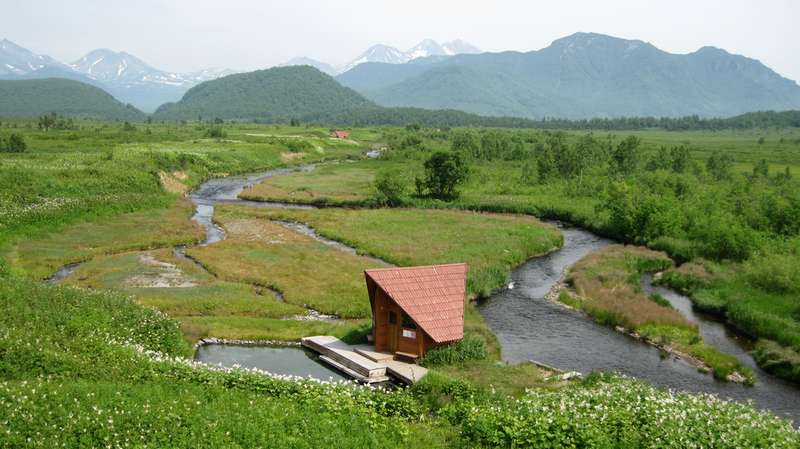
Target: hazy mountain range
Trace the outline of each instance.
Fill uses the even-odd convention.
[[[129,53],[99,49],[68,65],[43,55],[37,55],[4,39],[0,44],[0,79],[69,78],[99,87],[125,103],[133,104],[148,112],[159,109],[157,117],[191,119],[201,116],[272,121],[313,116],[313,110],[323,111],[326,118],[338,113],[353,115],[357,108],[360,121],[374,123],[368,112],[399,117],[396,109],[389,112],[386,108],[404,107],[460,111],[492,117],[553,118],[577,118],[639,116],[674,117],[679,116],[728,117],[752,111],[800,109],[800,86],[769,69],[759,61],[708,46],[687,54],[670,54],[644,41],[622,39],[594,33],[579,33],[557,40],[542,50],[523,52],[479,53],[476,48],[460,40],[441,45],[429,39],[406,51],[381,45],[375,46],[339,68],[305,58],[294,59],[289,65],[316,67],[298,71],[261,71],[232,75],[230,70],[210,69],[199,73],[178,74],[155,69]],[[322,73],[333,74],[345,70],[334,79]],[[295,83],[289,77],[299,76]]]
[[[413,47],[405,51],[389,46],[381,44],[374,45],[353,59],[339,66],[334,66],[328,63],[305,57],[294,58],[281,66],[304,65],[309,65],[331,76],[344,73],[361,64],[371,62],[391,64],[403,64],[416,59],[434,56],[451,56],[459,54],[474,54],[481,53],[480,49],[471,44],[459,39],[441,44],[431,39],[425,39]]]
[[[198,72],[180,74],[163,71],[150,66],[137,57],[124,52],[117,52],[106,49],[93,50],[81,59],[70,64],[65,64],[45,55],[38,55],[4,38],[0,43],[0,79],[36,79],[56,77],[77,80],[102,88],[124,103],[129,103],[144,111],[151,112],[163,103],[177,100],[191,87],[202,82],[232,73],[230,69],[209,69]]]
[[[449,108],[485,115],[536,118],[548,117],[575,118],[637,116],[683,116],[726,117],[757,110],[783,110],[800,108],[800,88],[795,81],[784,78],[758,61],[713,47],[704,47],[690,54],[671,54],[641,40],[629,40],[593,33],[578,33],[555,41],[544,49],[524,53],[511,52],[458,55],[446,58],[425,58],[406,64],[364,63],[337,77],[339,81],[383,106],[410,106],[436,109]]]

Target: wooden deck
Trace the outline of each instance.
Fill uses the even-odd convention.
[[[373,346],[360,345],[352,346],[346,344],[335,337],[329,336],[314,336],[301,339],[301,344],[321,354],[320,359],[360,382],[367,383],[385,382],[389,379],[388,374],[406,384],[412,384],[419,380],[427,374],[427,369],[417,365],[394,360],[393,355],[375,351]]]

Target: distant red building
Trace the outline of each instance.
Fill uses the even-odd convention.
[[[350,134],[350,133],[346,131],[337,130],[333,132],[333,137],[340,139],[348,139]]]

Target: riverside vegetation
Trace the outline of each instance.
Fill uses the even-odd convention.
[[[413,193],[414,178],[390,173],[401,204],[427,209],[323,210],[299,211],[220,206],[216,218],[229,234],[227,241],[186,250],[199,264],[175,255],[170,248],[202,239],[187,202],[178,195],[210,177],[330,159],[357,161],[329,165],[343,170],[358,166],[383,178],[385,168],[409,167],[410,176],[423,178],[423,163],[435,149],[449,149],[451,136],[463,131],[385,128],[353,129],[353,143],[330,140],[327,128],[216,124],[224,134],[210,133],[208,124],[126,124],[76,121],[62,129],[38,129],[36,121],[3,122],[0,134],[10,131],[24,136],[27,152],[0,155],[1,210],[0,225],[0,407],[3,416],[0,439],[8,447],[48,446],[299,447],[524,447],[685,447],[688,443],[718,447],[790,447],[798,444],[798,433],[786,422],[744,404],[730,403],[710,397],[661,391],[634,380],[596,374],[581,382],[564,382],[529,364],[510,366],[495,363],[500,349],[473,308],[468,308],[468,339],[456,349],[429,357],[430,375],[413,388],[390,392],[274,376],[248,370],[210,368],[190,362],[191,342],[202,336],[294,339],[319,332],[352,337],[365,329],[364,298],[339,294],[311,303],[291,289],[293,282],[319,282],[319,291],[343,280],[318,269],[320,259],[343,268],[344,288],[363,296],[360,270],[376,256],[395,264],[436,263],[457,257],[471,263],[469,292],[478,297],[503,284],[511,267],[561,244],[557,231],[527,216],[429,209],[466,208],[478,178],[488,190],[503,178],[499,169],[520,164],[496,159],[476,165],[472,156],[464,157],[471,170],[457,198],[446,201]],[[334,250],[271,222],[276,219],[310,222],[321,234],[355,246],[361,256]],[[65,283],[87,288],[40,284],[57,266],[88,259]],[[334,322],[293,320],[310,305],[340,315]],[[253,273],[213,261],[217,257],[252,262]],[[373,146],[389,146],[379,161],[362,160],[360,155]],[[356,189],[365,204],[378,204],[370,184]],[[532,212],[532,206],[513,208],[498,200],[496,211]],[[590,201],[570,196],[578,210],[593,211]],[[721,269],[734,270],[746,262],[714,261]],[[284,273],[268,273],[280,262],[298,268]],[[270,180],[299,179],[319,175],[314,171]],[[297,255],[274,247],[283,244],[298,250]],[[284,294],[285,303],[273,297],[270,287]],[[397,145],[407,139],[418,139],[411,148]],[[566,142],[583,138],[567,135]]]
[[[666,276],[664,281],[687,289],[700,308],[720,314],[741,331],[758,340],[758,358],[766,369],[789,379],[798,379],[800,352],[800,303],[795,299],[800,283],[797,271],[800,242],[800,190],[794,174],[800,164],[800,132],[795,129],[701,132],[631,131],[625,136],[601,133],[573,133],[533,130],[445,130],[410,128],[387,131],[388,149],[380,159],[329,167],[325,170],[271,179],[242,193],[246,198],[346,205],[379,206],[388,193],[365,184],[361,176],[391,178],[392,194],[401,205],[431,208],[448,208],[521,213],[571,222],[606,236],[664,251],[679,263],[694,263],[708,268],[699,279],[693,277],[697,269]],[[441,200],[417,189],[417,180],[424,176],[424,162],[436,151],[450,151],[461,154],[468,162],[470,173],[455,200]],[[332,182],[340,171],[339,184]]]

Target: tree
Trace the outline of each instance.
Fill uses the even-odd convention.
[[[706,168],[713,178],[718,181],[730,178],[734,160],[728,153],[722,153],[718,151],[714,151],[707,161],[706,164]]]
[[[227,134],[222,127],[218,126],[212,126],[207,129],[205,133],[205,137],[211,138],[222,139],[227,137]]]
[[[16,133],[12,133],[7,140],[0,137],[0,151],[6,152],[21,153],[27,150],[27,145],[22,136]]]
[[[769,169],[767,161],[765,159],[761,159],[753,168],[753,177],[767,178],[768,176]]]
[[[554,153],[550,145],[537,144],[536,149],[536,161],[537,167],[536,172],[540,183],[546,182],[557,173],[557,165]]]
[[[534,185],[538,182],[539,178],[538,179],[537,164],[534,162],[529,160],[524,163],[521,170],[521,175],[520,180],[523,185]]]
[[[671,167],[674,172],[679,173],[685,173],[689,167],[691,161],[690,156],[689,149],[682,145],[677,147],[673,147],[670,151]]]
[[[665,146],[660,146],[656,153],[651,156],[646,165],[645,169],[649,171],[664,170],[669,169],[672,164],[670,153]]]
[[[478,157],[480,152],[480,148],[478,139],[473,131],[462,131],[453,133],[451,148],[456,152],[467,155],[471,157]]]
[[[403,204],[403,197],[405,193],[406,187],[405,183],[401,175],[398,171],[390,170],[386,170],[378,173],[375,180],[376,198],[378,204],[393,207]]]
[[[54,111],[53,113],[46,114],[39,117],[38,122],[38,127],[42,130],[47,131],[55,125],[57,119],[57,115]]]
[[[613,172],[624,176],[632,174],[637,169],[639,161],[639,153],[638,148],[641,142],[639,138],[635,136],[628,136],[613,149],[611,156],[611,167]]]
[[[468,172],[468,168],[460,154],[456,153],[438,151],[434,153],[424,164],[425,176],[419,184],[430,192],[431,196],[441,199],[451,199],[457,196],[456,187],[467,179]]]

